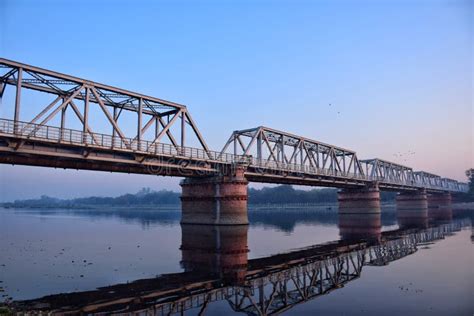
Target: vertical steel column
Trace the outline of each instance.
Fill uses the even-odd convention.
[[[23,70],[22,68],[18,68],[18,72],[16,90],[15,108],[14,115],[14,132],[15,134],[19,133],[20,108],[21,94],[22,82]]]
[[[89,87],[87,87],[85,88],[85,92],[84,109],[84,113],[83,132],[83,142],[86,143],[87,143],[88,124],[89,110],[89,96],[90,92],[89,91]]]
[[[155,137],[154,137],[155,139],[158,138],[159,134],[160,126],[159,116],[156,116],[155,119]],[[157,152],[157,146],[158,146],[155,142],[154,147],[154,151],[156,155]],[[151,149],[147,149],[148,152]]]
[[[303,147],[304,143],[302,139],[300,142],[300,152],[299,150],[300,158],[300,164],[303,171],[304,160],[303,149]]]
[[[235,155],[239,154],[237,152],[237,135],[238,134],[234,133],[233,138],[233,148],[234,146],[233,150],[234,155]]]
[[[343,168],[343,172],[345,176],[347,174],[346,167],[346,154],[343,150],[342,156]]]
[[[64,132],[66,116],[66,112],[68,105],[65,105],[61,111],[61,115],[60,130],[60,137],[59,141],[61,142],[64,138]],[[64,99],[63,97],[63,101],[64,103]]]
[[[155,138],[157,138],[159,134],[160,124],[158,115],[156,118],[155,116]]]
[[[183,110],[181,114],[181,149],[182,153],[180,154],[184,155],[185,138],[186,120],[186,114],[184,110]]]
[[[263,131],[259,131],[261,130],[257,131],[258,135],[257,136],[257,159],[258,161],[262,161],[263,160],[262,153],[262,135]]]
[[[142,132],[142,119],[143,103],[143,99],[141,98],[139,98],[138,114],[137,131],[137,149],[140,150],[141,150]]]
[[[282,134],[281,139],[280,149],[281,157],[281,162],[284,164],[286,164],[285,157],[284,146],[285,148],[285,138]]]
[[[112,149],[115,145],[115,139],[117,135],[116,132],[115,128],[112,125]],[[117,107],[114,107],[113,110],[113,118],[116,123],[118,119],[118,116],[119,112]]]

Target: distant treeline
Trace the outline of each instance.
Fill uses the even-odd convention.
[[[474,202],[474,168],[471,168],[465,172],[466,175],[469,180],[468,185],[469,185],[468,190],[469,188],[468,192],[464,193],[457,193],[453,195],[453,200],[459,202]]]
[[[69,199],[61,199],[45,196],[43,196],[39,199],[17,200],[12,203],[3,203],[3,207],[34,208],[78,208],[101,207],[126,207],[145,206],[174,205],[179,205],[180,201],[180,194],[172,191],[165,190],[157,191],[153,191],[149,188],[144,188],[135,194],[127,194],[116,197],[96,197],[98,196]]]
[[[6,207],[29,208],[80,208],[113,207],[152,207],[180,205],[180,193],[166,190],[154,191],[149,188],[144,188],[135,194],[127,194],[116,197],[89,197],[70,199],[61,199],[45,196],[38,199],[18,200],[11,203],[3,203],[2,206]],[[282,185],[273,188],[249,189],[249,204],[255,205],[264,204],[290,204],[294,203],[305,204],[322,204],[337,203],[337,189],[313,189],[308,191],[295,189],[289,185]],[[382,192],[381,197],[382,201],[394,201],[396,193]]]
[[[258,204],[280,204],[303,203],[311,204],[328,203],[337,203],[337,189],[329,188],[322,189],[302,190],[295,189],[290,185],[281,185],[273,188],[266,187],[261,189],[249,189],[249,204],[257,205]],[[381,192],[381,201],[394,201],[396,196],[396,192]]]

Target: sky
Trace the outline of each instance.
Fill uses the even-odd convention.
[[[465,170],[474,166],[473,145],[474,130],[473,119],[473,33],[473,1],[240,1],[48,1],[0,0],[0,56],[6,58],[146,94],[186,105],[211,149],[220,150],[233,130],[249,128],[263,125],[354,150],[360,159],[379,157],[443,176],[465,181]],[[179,179],[152,176],[0,165],[0,201],[37,197],[43,194],[65,198],[95,195],[114,196],[143,188],[179,190]],[[0,117],[9,118],[11,111],[5,103],[0,106]],[[22,115],[33,115],[34,104],[23,104]]]

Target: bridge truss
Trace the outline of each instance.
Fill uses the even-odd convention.
[[[246,157],[249,162],[249,170],[247,177],[254,181],[310,185],[314,182],[328,186],[344,187],[349,186],[355,187],[359,186],[364,187],[371,183],[377,183],[381,189],[390,190],[411,190],[426,189],[430,191],[467,191],[467,185],[463,183],[424,172],[414,172],[412,168],[381,159],[358,160],[356,152],[347,149],[266,127],[258,127],[250,129],[234,131],[229,138],[221,151],[222,154],[231,152],[233,155]]]
[[[163,137],[167,137],[172,146],[177,150],[186,146],[186,126],[190,126],[203,149],[209,151],[207,146],[197,127],[188,111],[186,106],[122,89],[43,69],[11,61],[0,59],[0,98],[4,95],[6,87],[11,86],[15,88],[14,119],[14,133],[35,137],[46,133],[46,127],[57,115],[61,116],[59,130],[58,140],[79,140],[89,145],[113,148],[123,148],[137,150],[148,150],[154,145],[162,142]],[[25,89],[51,94],[51,100],[43,106],[40,112],[31,121],[21,123],[21,100]],[[95,133],[90,125],[89,109],[94,104],[100,108],[108,121],[112,135],[108,137]],[[119,123],[120,116],[126,111],[136,113],[135,128],[136,133],[131,138],[126,136]],[[77,117],[82,125],[82,134],[72,134],[65,124],[68,110],[73,112]],[[147,142],[143,142],[145,134],[149,128],[154,129],[153,137]],[[180,120],[178,135],[172,133],[172,128]],[[52,128],[49,132],[56,132]]]
[[[2,101],[2,111],[6,114],[5,97],[10,88],[13,94],[7,105],[13,108],[12,118],[0,117],[0,162],[5,163],[120,172],[184,176],[200,172],[217,172],[216,163],[230,162],[234,159],[228,155],[222,155],[217,162],[218,153],[210,151],[186,106],[157,98],[40,68],[0,58],[0,101]],[[99,114],[109,127],[111,134],[98,133],[92,126]],[[40,109],[32,119],[22,119],[22,109],[31,111],[32,107]],[[80,123],[80,129],[68,127],[69,117]],[[176,157],[187,157],[185,170],[179,165]],[[190,137],[201,147],[189,147],[187,142]],[[132,126],[132,132],[126,133],[124,128]],[[121,122],[124,115],[130,119],[125,123]],[[98,114],[91,117],[92,109]]]
[[[257,128],[239,131],[234,131],[222,150],[223,153],[232,145],[234,155],[250,156],[250,163],[253,165],[258,165],[263,168],[273,168],[278,169],[284,167],[305,172],[309,170],[325,172],[335,175],[342,175],[363,176],[363,171],[355,152],[342,148],[265,127],[259,127]]]
[[[13,110],[11,118],[0,118],[0,163],[31,165],[51,167],[190,177],[199,177],[220,174],[238,164],[246,165],[246,176],[249,181],[338,187],[343,188],[363,188],[374,184],[385,190],[412,191],[423,189],[433,192],[467,192],[467,184],[444,178],[423,171],[415,172],[410,168],[379,159],[359,160],[354,151],[266,127],[261,127],[233,132],[223,149],[219,153],[210,150],[187,109],[184,105],[36,67],[0,58],[0,102],[11,88],[13,92],[10,105]],[[97,132],[92,125],[97,115],[91,115],[93,109],[108,125],[109,134]],[[25,104],[27,110],[42,105],[32,119],[21,119]],[[68,125],[69,117],[74,117],[81,127],[74,129]],[[189,138],[197,140],[197,147],[189,146]],[[129,118],[132,114],[132,122],[123,123],[124,116]],[[31,98],[30,91],[39,94],[38,98]],[[125,131],[132,126],[132,132]]]

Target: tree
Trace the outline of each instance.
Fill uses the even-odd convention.
[[[472,169],[468,169],[465,173],[469,180],[469,188],[468,195],[470,199],[474,201],[474,168],[470,168]]]

